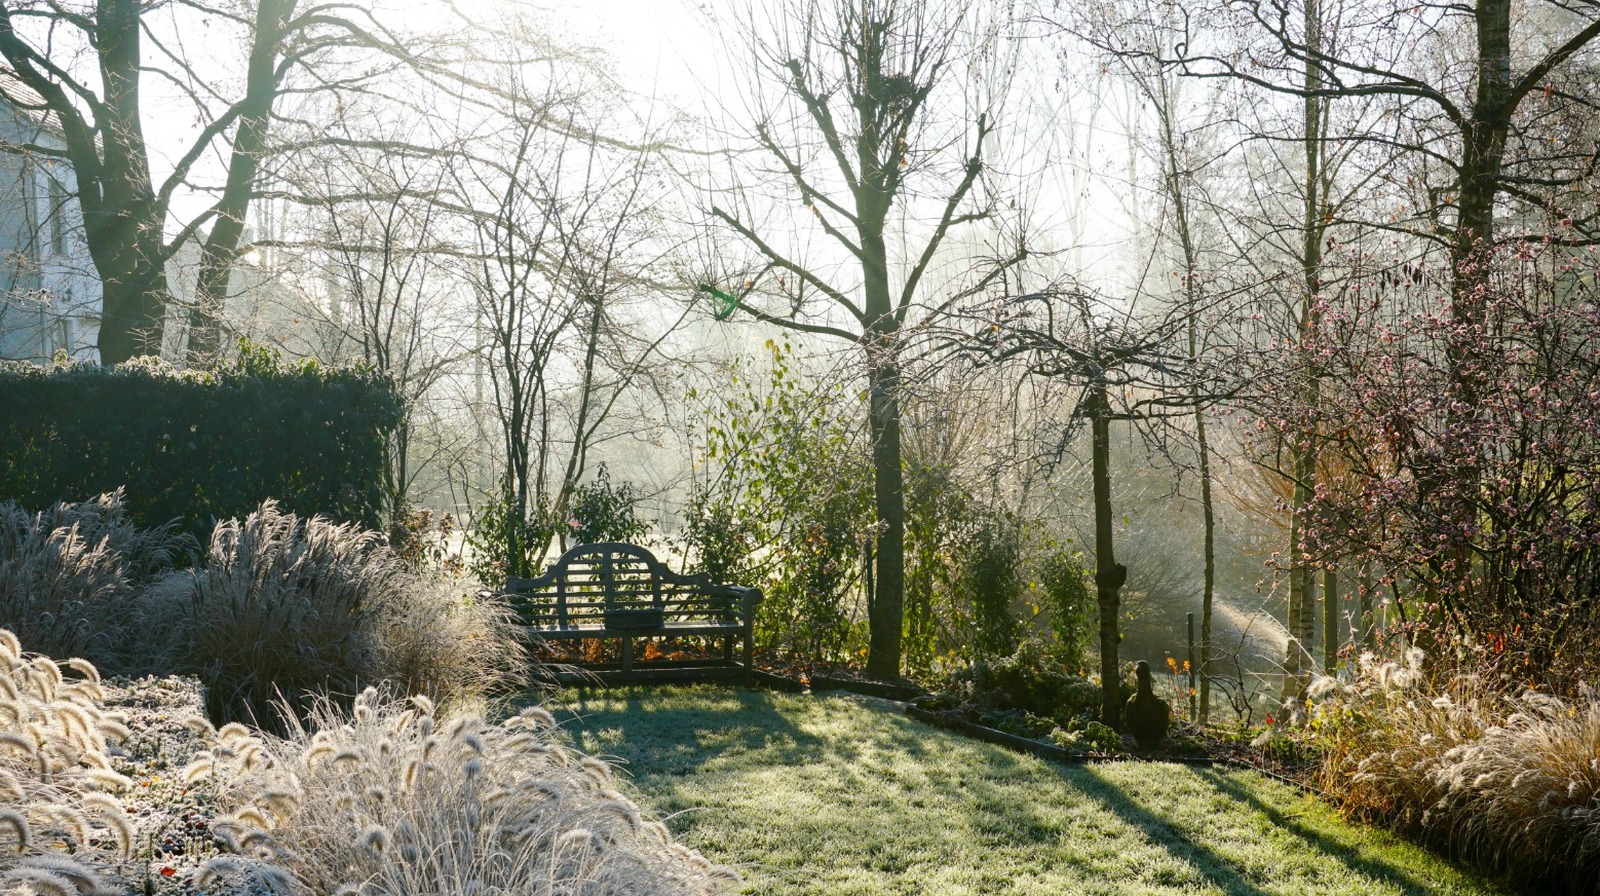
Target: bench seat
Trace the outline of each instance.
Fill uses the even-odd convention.
[[[737,621],[676,621],[668,620],[659,628],[625,630],[626,634],[636,637],[662,637],[708,635],[720,635],[743,632],[744,624]],[[528,634],[547,639],[566,640],[617,637],[624,633],[598,624],[570,623],[553,626],[525,626]]]
[[[685,636],[720,638],[723,646],[720,672],[739,667],[746,676],[751,668],[753,619],[762,597],[760,589],[716,583],[704,574],[684,575],[671,570],[644,547],[625,543],[610,542],[575,546],[567,551],[541,575],[530,579],[511,577],[500,597],[519,615],[530,641],[617,639],[622,643],[621,669],[598,670],[598,677],[647,681],[654,663],[634,663],[634,643],[637,639]],[[734,661],[734,642],[742,643],[742,667]],[[672,678],[684,678],[681,663],[675,663]]]

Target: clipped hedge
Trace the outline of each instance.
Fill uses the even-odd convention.
[[[402,418],[404,404],[389,380],[371,372],[321,367],[310,362],[286,366],[259,352],[245,352],[235,366],[213,371],[179,371],[158,362],[137,362],[108,369],[86,365],[0,366],[0,497],[27,507],[46,507],[124,488],[128,512],[137,524],[150,528],[174,519],[203,542],[217,520],[245,516],[271,497],[285,510],[304,516],[319,515],[381,531],[385,522],[383,474],[389,436]]]

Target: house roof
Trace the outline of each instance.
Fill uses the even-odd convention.
[[[0,65],[0,101],[36,126],[56,136],[61,136],[64,132],[58,117],[49,107],[45,98],[24,82],[10,67]]]

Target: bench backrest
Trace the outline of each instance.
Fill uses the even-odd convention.
[[[506,589],[524,622],[534,626],[603,625],[606,610],[656,609],[669,619],[731,618],[742,606],[735,590],[717,585],[705,574],[684,575],[672,571],[645,548],[627,543],[609,542],[575,546],[567,551],[541,575],[531,579],[509,578]]]

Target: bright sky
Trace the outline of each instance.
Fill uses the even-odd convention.
[[[556,14],[571,21],[585,38],[591,39],[610,53],[632,88],[647,93],[653,85],[661,85],[673,92],[693,89],[698,83],[715,83],[717,47],[698,8],[688,0],[566,0],[555,5]]]
[[[571,23],[584,40],[596,40],[611,56],[625,84],[643,97],[662,97],[693,113],[716,109],[723,100],[737,108],[741,99],[738,82],[742,60],[731,59],[708,26],[707,10],[730,6],[725,0],[555,0],[552,14]],[[1104,267],[1125,246],[1128,198],[1120,193],[1116,182],[1128,173],[1126,146],[1116,112],[1103,108],[1094,121],[1095,135],[1080,127],[1052,131],[1038,140],[1038,149],[1049,154],[1052,160],[1037,190],[1057,241],[1076,243],[1071,259],[1073,266]],[[1056,106],[1054,115],[1080,119],[1089,100],[1080,93],[1058,92],[1044,98],[1018,93],[1017,108],[1029,102]],[[1042,48],[1035,55],[1051,61],[1022,75],[1050,79],[1055,62]],[[1090,141],[1073,160],[1069,140]],[[1030,122],[1036,128],[1045,120],[1041,117]],[[1117,99],[1099,98],[1115,107]]]
[[[645,103],[663,101],[693,114],[742,105],[741,79],[747,62],[731,57],[708,25],[707,8],[731,6],[730,0],[542,0],[500,0],[542,13],[559,41],[602,48],[621,81]],[[1052,128],[1029,147],[1051,157],[1034,197],[1048,231],[1047,242],[1059,245],[1075,244],[1072,265],[1093,269],[1109,262],[1126,242],[1127,197],[1114,182],[1127,171],[1126,143],[1108,131],[1097,135]],[[423,28],[439,16],[437,0],[375,0],[392,12],[405,7],[430,11],[398,15],[402,28]],[[1060,91],[1042,100],[1044,105],[1058,103],[1064,120],[1082,116],[1085,95],[1080,84],[1078,92]],[[165,131],[181,142],[192,139],[195,123],[191,112],[177,114],[171,123],[151,128],[153,138]],[[203,197],[177,203],[179,216],[190,216],[204,207]],[[476,17],[489,7],[480,0],[455,0]],[[1096,128],[1116,130],[1115,115],[1100,113]],[[1053,62],[1027,73],[1036,77],[1049,77]],[[1086,139],[1096,145],[1074,152],[1071,143]],[[1041,107],[1041,95],[1014,99]],[[1049,59],[1053,55],[1041,48],[1036,55]]]

